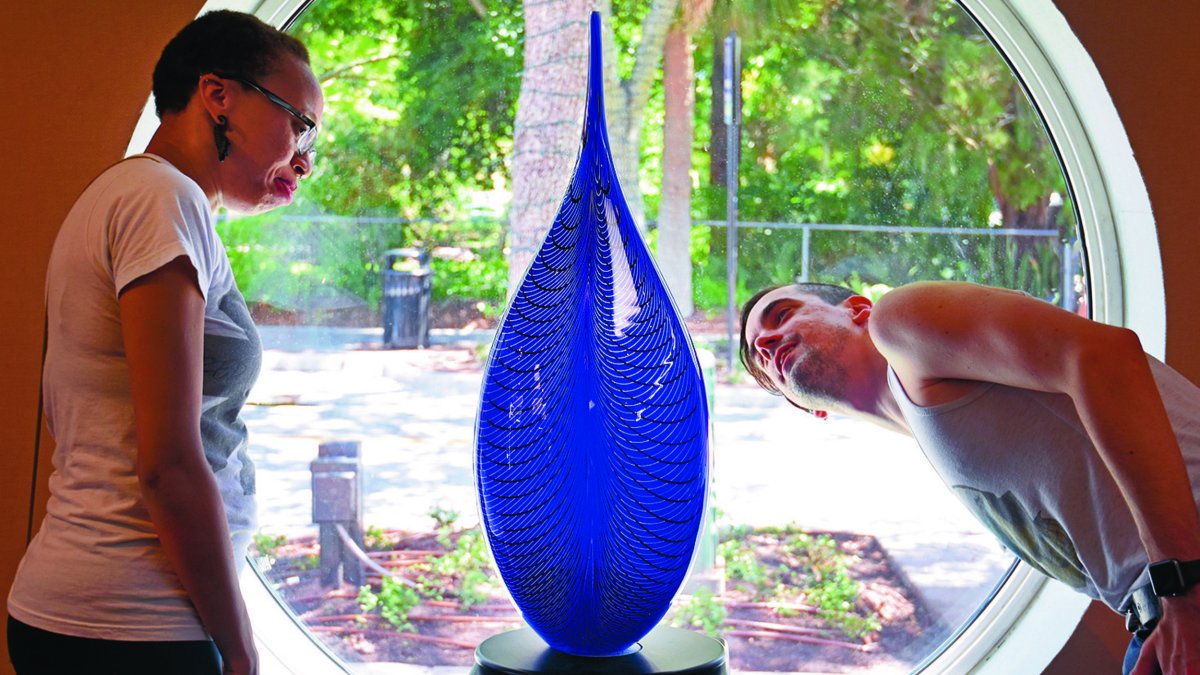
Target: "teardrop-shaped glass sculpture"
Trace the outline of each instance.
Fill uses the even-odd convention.
[[[575,655],[604,656],[624,653],[660,621],[687,574],[702,521],[708,476],[708,413],[702,373],[689,338],[624,201],[613,166],[604,118],[599,16],[592,13],[587,104],[581,148],[570,187],[552,227],[508,307],[488,359],[476,432],[475,474],[484,528],[499,572],[527,623],[552,647]]]

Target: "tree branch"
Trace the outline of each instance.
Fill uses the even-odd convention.
[[[349,63],[329,71],[322,73],[317,78],[323,85],[341,76],[357,67],[368,65],[374,63],[390,60],[398,57],[398,53],[394,52],[383,53],[373,57],[366,59]]]

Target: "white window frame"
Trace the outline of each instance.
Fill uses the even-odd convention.
[[[1163,359],[1166,339],[1165,294],[1157,235],[1147,192],[1122,123],[1096,66],[1051,0],[958,0],[992,39],[1017,74],[1043,118],[1062,162],[1086,247],[1093,319],[1134,329],[1148,352]],[[921,672],[994,674],[1043,671],[1074,632],[1091,600],[1049,579],[1021,563],[976,618]]]
[[[957,0],[987,32],[1023,82],[1032,101],[1042,115],[1060,155],[1086,245],[1092,314],[1095,319],[1135,329],[1148,352],[1163,359],[1166,339],[1165,293],[1156,228],[1145,186],[1119,115],[1093,62],[1051,0]],[[1074,632],[1090,600],[1020,564],[988,603],[921,671],[928,674],[1042,672]],[[240,581],[252,617],[265,675],[343,675],[348,672],[324,647],[313,641],[289,612],[278,603],[257,573],[247,568]],[[199,13],[225,8],[253,13],[272,25],[283,26],[313,0],[208,0]],[[157,125],[151,98],[140,119],[126,154],[142,151]],[[390,673],[426,673],[427,668],[398,665]]]

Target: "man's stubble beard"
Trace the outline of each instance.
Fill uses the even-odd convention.
[[[843,363],[836,358],[838,354],[823,350],[804,346],[805,353],[796,360],[787,377],[787,382],[790,392],[807,407],[817,410],[825,410],[846,403],[847,371]],[[832,345],[845,344],[851,335],[848,329],[839,329],[831,334],[827,343]]]

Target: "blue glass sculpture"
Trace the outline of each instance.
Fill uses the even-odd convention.
[[[609,149],[603,103],[599,16],[592,14],[586,114],[581,147],[568,192],[550,230],[501,322],[487,365],[477,426],[475,472],[484,528],[500,574],[526,621],[549,646],[575,655],[606,656],[625,652],[659,623],[687,574],[702,521],[708,474],[708,413],[702,374],[694,350],[622,196]]]

